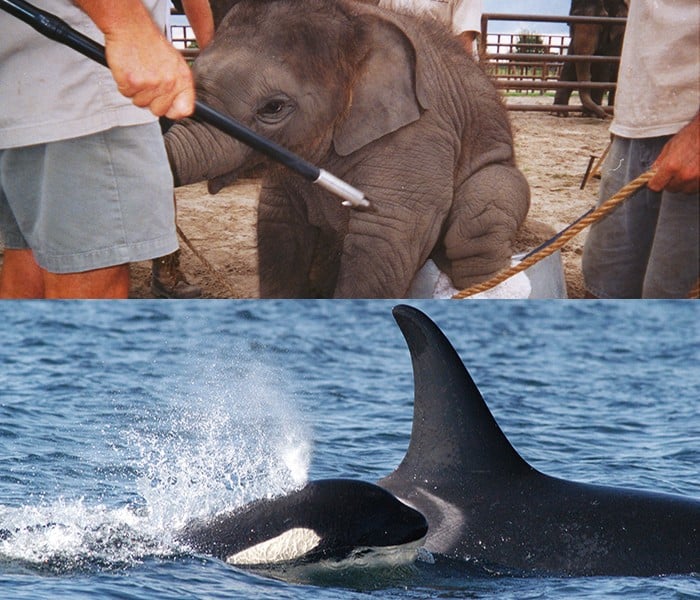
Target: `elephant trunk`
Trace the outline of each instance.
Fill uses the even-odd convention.
[[[172,126],[164,137],[167,152],[176,187],[211,179],[236,170],[241,167],[252,150],[214,128],[191,119],[185,119]]]
[[[595,54],[600,42],[601,30],[600,26],[585,24],[577,24],[572,30],[572,43],[570,47],[576,55],[592,56]],[[582,87],[578,89],[582,106],[600,118],[607,118],[607,113],[592,98],[590,88]],[[578,82],[584,84],[593,82],[591,73],[592,65],[591,61],[576,62],[576,78]]]
[[[608,118],[608,115],[602,107],[593,100],[591,89],[581,87],[579,91],[580,100],[583,107],[598,117],[602,119]],[[590,75],[590,65],[589,65],[587,78],[583,79],[579,78],[579,83],[590,83],[592,79]]]

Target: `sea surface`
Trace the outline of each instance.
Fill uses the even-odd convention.
[[[549,598],[700,598],[699,575],[654,577],[516,577],[439,568],[426,562],[390,573],[352,573],[310,580],[288,575],[270,576],[240,570],[215,559],[187,553],[173,540],[176,530],[190,520],[294,488],[310,478],[343,477],[374,481],[392,471],[403,458],[411,431],[413,384],[410,356],[387,301],[138,301],[130,302],[5,303],[0,306],[0,599],[98,598]],[[521,455],[539,470],[564,478],[700,497],[700,304],[691,302],[524,302],[412,301],[438,323],[459,352],[503,430]]]

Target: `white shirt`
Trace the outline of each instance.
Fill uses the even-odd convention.
[[[4,11],[0,12],[0,148],[10,148],[73,138],[120,126],[136,125],[154,121],[155,117],[146,109],[138,108],[120,94],[109,70],[60,43],[46,38],[29,26]],[[89,17],[69,0],[34,0],[35,6],[58,16],[80,32],[102,44],[105,38]],[[144,0],[144,4],[149,10],[160,27],[164,26],[166,0]]]
[[[610,129],[612,133],[629,138],[644,138],[675,134],[696,115],[700,107],[700,2],[696,0],[631,0],[624,41],[615,100],[615,115]]]
[[[458,34],[464,31],[471,31],[480,32],[481,28],[480,24],[482,9],[482,0],[381,0],[378,6],[399,12],[427,13],[451,27],[454,34]]]

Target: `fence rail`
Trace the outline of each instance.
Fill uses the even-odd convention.
[[[569,35],[545,35],[524,32],[515,34],[489,33],[490,26],[499,21],[545,23],[573,23],[623,25],[627,22],[625,18],[611,17],[561,16],[545,15],[485,13],[481,17],[480,60],[498,88],[504,91],[521,91],[539,94],[560,89],[578,90],[582,88],[611,90],[616,88],[615,82],[596,82],[584,83],[559,81],[564,64],[586,61],[593,63],[619,63],[619,57],[607,56],[568,55]],[[562,105],[545,107],[540,104],[505,104],[509,109],[521,111],[530,110],[537,111],[550,110],[564,113],[582,111],[583,107],[579,105],[566,106]],[[535,39],[539,42],[526,41]],[[604,107],[609,112],[613,109]]]

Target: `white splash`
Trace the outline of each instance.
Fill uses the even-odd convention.
[[[147,556],[169,556],[180,551],[173,541],[176,531],[190,520],[237,507],[257,498],[275,496],[306,483],[311,453],[311,435],[294,405],[293,398],[284,397],[282,379],[262,369],[250,369],[242,374],[222,374],[212,367],[201,371],[196,379],[174,391],[174,395],[156,403],[150,399],[138,421],[121,432],[118,441],[110,441],[117,463],[132,467],[138,474],[123,495],[133,499],[122,506],[109,506],[102,500],[70,499],[44,502],[40,499],[20,507],[0,507],[0,559],[20,562],[30,567],[60,572],[94,567],[120,568],[137,564]],[[114,428],[107,427],[104,435],[114,436]]]
[[[242,505],[254,499],[274,496],[301,486],[306,482],[311,453],[310,434],[294,407],[293,399],[285,397],[274,374],[256,369],[234,377],[221,375],[213,364],[210,368],[214,375],[204,373],[190,389],[180,391],[175,399],[166,426],[152,432],[131,432],[132,443],[139,451],[135,467],[144,474],[137,481],[137,491],[144,500],[151,520],[165,532],[177,529],[193,518],[207,516]]]
[[[0,555],[3,560],[22,563],[27,566],[52,572],[63,572],[101,567],[120,568],[140,563],[144,557],[172,554],[172,549],[163,545],[160,540],[151,536],[148,531],[148,524],[128,509],[111,509],[101,504],[89,505],[82,499],[69,501],[61,499],[50,504],[12,508],[0,506],[0,519],[3,529],[3,538],[0,542]]]

